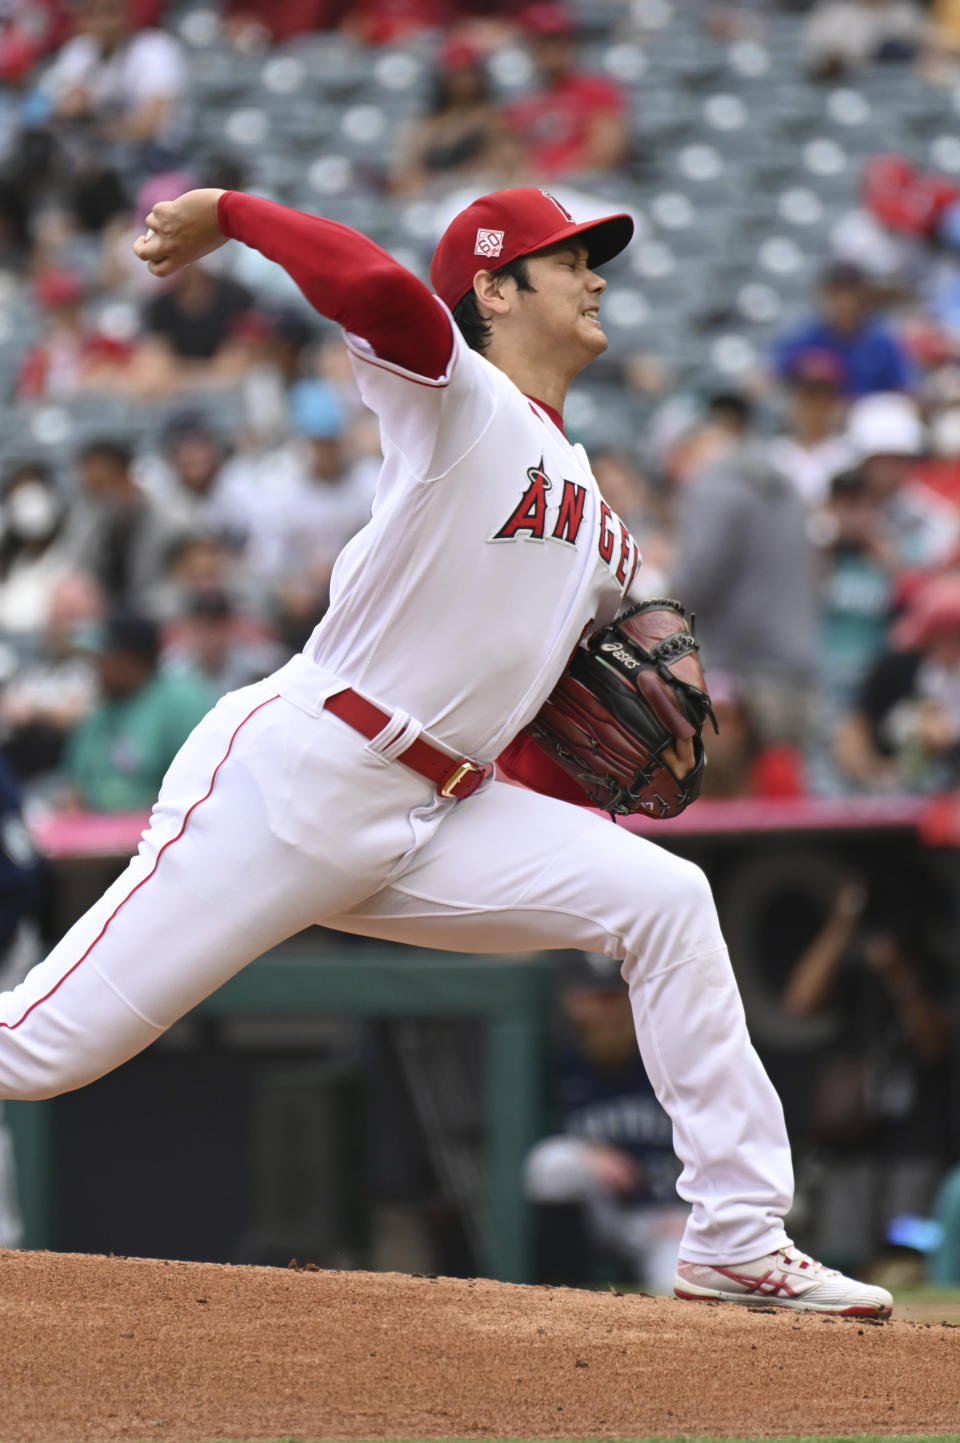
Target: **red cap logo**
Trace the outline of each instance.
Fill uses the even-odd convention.
[[[544,190],[541,193],[554,205],[567,222],[573,223],[573,217],[554,195],[548,191]]]

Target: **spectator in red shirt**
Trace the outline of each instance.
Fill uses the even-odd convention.
[[[46,397],[66,398],[82,390],[113,389],[123,382],[132,354],[129,346],[107,337],[87,324],[83,315],[84,287],[79,278],[68,271],[50,270],[38,277],[35,287],[35,297],[46,313],[46,328],[42,339],[31,348],[24,360],[15,387],[16,400],[31,400]]]
[[[546,178],[615,169],[624,163],[627,144],[627,119],[625,99],[619,88],[605,79],[579,70],[574,20],[563,4],[535,3],[520,13],[520,24],[530,44],[539,84],[536,90],[510,107],[509,119],[518,136],[527,144],[530,169]]]
[[[25,73],[57,48],[69,33],[70,23],[69,9],[64,0],[8,0],[0,9],[0,74],[6,82],[11,75]]]

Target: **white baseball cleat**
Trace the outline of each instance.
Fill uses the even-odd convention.
[[[823,1265],[791,1245],[751,1261],[729,1265],[710,1265],[679,1261],[674,1286],[676,1297],[689,1300],[716,1300],[756,1307],[776,1307],[854,1317],[885,1319],[892,1314],[893,1299],[888,1290],[859,1282]]]

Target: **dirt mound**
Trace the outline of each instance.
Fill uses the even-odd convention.
[[[81,1440],[348,1439],[409,1438],[573,1438],[684,1434],[778,1435],[949,1431],[960,1423],[960,1329],[938,1323],[864,1323],[632,1296],[398,1275],[279,1270],[36,1253],[0,1253],[0,1438],[6,1443],[77,1443]]]

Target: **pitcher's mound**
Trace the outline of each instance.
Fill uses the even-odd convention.
[[[81,1440],[222,1440],[433,1438],[567,1439],[682,1434],[753,1435],[932,1432],[956,1429],[960,1418],[960,1331],[937,1323],[868,1323],[641,1297],[400,1275],[279,1270],[66,1255],[0,1253],[0,1436],[4,1443],[77,1443]]]

